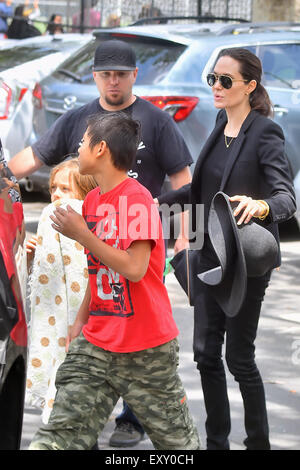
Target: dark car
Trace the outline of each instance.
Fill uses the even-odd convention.
[[[27,345],[27,329],[23,303],[24,295],[24,290],[18,266],[22,265],[21,261],[23,254],[23,244],[25,236],[25,229],[22,204],[19,189],[13,177],[10,173],[2,156],[2,145],[0,140],[0,450],[18,450],[20,447],[23,417],[25,389]]]
[[[99,42],[111,38],[117,38],[129,42],[135,50],[139,70],[133,92],[147,99],[173,116],[185,139],[194,160],[196,160],[205,141],[213,128],[217,111],[214,107],[211,90],[207,84],[206,77],[213,67],[219,52],[226,47],[242,47],[250,49],[261,59],[264,72],[263,81],[274,105],[274,119],[283,129],[286,139],[286,150],[294,180],[300,173],[300,135],[299,131],[300,109],[299,105],[300,87],[300,25],[283,23],[234,23],[214,22],[215,23],[137,25],[94,32],[95,39],[88,43],[78,54],[74,54],[48,77],[36,85],[34,92],[35,107],[33,121],[33,131],[29,145],[38,139],[57,118],[68,110],[83,105],[99,95],[92,76],[92,67],[95,48]],[[47,181],[40,171],[29,180],[38,185],[43,184]]]

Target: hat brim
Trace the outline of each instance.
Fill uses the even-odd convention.
[[[220,265],[208,271],[198,274],[199,279],[210,287],[211,292],[219,305],[228,317],[233,317],[238,314],[245,299],[247,284],[247,270],[245,258],[236,222],[228,196],[222,192],[218,192],[214,197],[209,211],[208,228],[209,236],[213,247],[219,261]]]
[[[136,66],[130,66],[112,65],[109,65],[105,66],[93,66],[93,71],[132,71],[136,70]]]
[[[181,286],[187,295],[191,306],[194,306],[194,302],[196,293],[198,289],[197,283],[201,282],[197,279],[196,275],[199,271],[200,255],[200,251],[198,250],[183,249],[174,256],[170,262],[171,266],[173,267],[175,276]]]

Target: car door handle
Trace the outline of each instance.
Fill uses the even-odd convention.
[[[274,105],[274,112],[282,115],[284,114],[288,114],[289,110],[286,108],[282,107],[278,105]]]

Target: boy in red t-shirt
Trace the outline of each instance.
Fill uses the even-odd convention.
[[[163,282],[163,271],[165,259],[164,244],[158,211],[148,190],[135,180],[128,177],[127,172],[131,168],[139,142],[139,124],[123,113],[111,113],[103,116],[91,116],[79,149],[80,173],[93,175],[100,187],[88,193],[83,206],[83,217],[69,207],[65,210],[58,207],[52,217],[54,229],[85,246],[88,261],[89,281],[85,296],[67,342],[69,349],[66,359],[58,370],[56,380],[57,394],[48,424],[40,428],[29,449],[87,449],[92,448],[120,396],[124,398],[141,421],[156,449],[200,449],[199,438],[188,409],[185,393],[177,372],[178,346],[176,337],[178,332],[173,316],[167,292]]]

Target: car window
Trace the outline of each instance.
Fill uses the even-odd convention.
[[[199,84],[204,66],[208,59],[211,53],[211,49],[205,48],[205,44],[200,41],[191,45],[176,63],[176,64],[166,79],[168,82],[181,84]]]
[[[139,70],[136,83],[137,85],[144,84],[154,84],[160,82],[167,74],[176,62],[186,48],[186,46],[170,43],[141,43],[139,42],[132,45],[135,50],[137,59],[137,66]]]
[[[73,53],[66,61],[64,61],[61,65],[55,73],[54,71],[54,76],[58,78],[61,81],[69,82],[73,82],[74,80],[73,76],[78,77],[78,80],[87,83],[93,80],[92,74],[93,58],[94,60],[95,42],[93,41],[82,48],[80,52]],[[62,74],[60,71],[62,70],[66,71],[70,74]]]
[[[300,63],[299,59],[300,55],[300,44],[277,44],[275,45],[263,45],[259,47],[259,56],[262,62],[264,74],[264,81],[265,85],[269,86],[285,88],[295,88],[299,87],[300,73]]]
[[[45,56],[46,55],[62,51],[68,48],[72,49],[76,44],[76,42],[73,43],[69,41],[67,42],[61,41],[63,42],[52,42],[48,44],[37,44],[31,45],[15,46],[12,48],[2,49],[0,53],[0,71],[1,71],[20,65],[29,61],[35,60]]]
[[[136,54],[137,66],[139,70],[136,82],[137,85],[150,84],[154,84],[161,81],[176,62],[185,49],[186,45],[164,41],[157,41],[153,42],[140,38],[137,40],[130,40],[130,43]],[[79,80],[85,83],[89,83],[93,81],[92,70],[94,55],[96,44],[94,43],[86,46],[79,54],[75,54],[63,63],[59,69],[54,73],[59,80],[69,82],[73,81],[75,76]],[[59,72],[62,69],[69,74]]]

